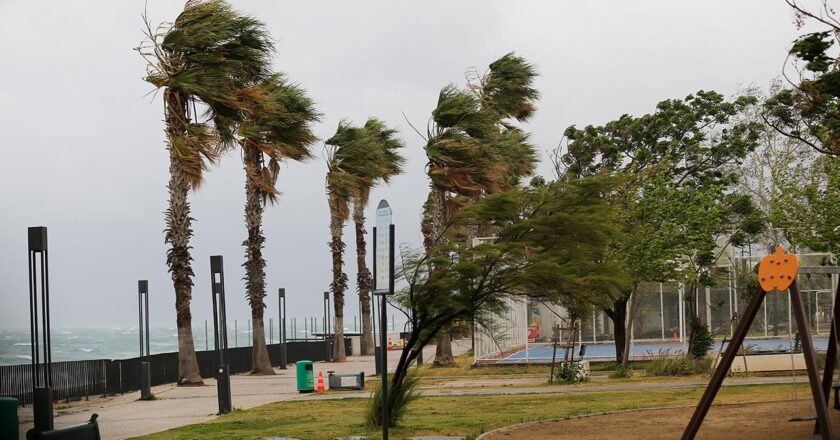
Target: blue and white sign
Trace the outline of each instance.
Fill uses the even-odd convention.
[[[390,269],[390,227],[392,219],[392,212],[386,200],[381,200],[376,211],[376,236],[374,237],[376,245],[376,252],[374,259],[376,277],[374,281],[374,291],[378,293],[389,293],[391,276]]]

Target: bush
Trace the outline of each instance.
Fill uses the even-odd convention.
[[[388,391],[389,411],[389,427],[394,427],[405,414],[408,405],[421,395],[417,389],[419,382],[419,377],[413,370],[409,370],[400,387],[389,387]],[[382,402],[381,389],[381,385],[377,387],[368,400],[368,405],[365,412],[365,425],[370,428],[376,428],[382,426],[382,412],[381,408]]]
[[[579,383],[589,381],[585,373],[584,368],[582,363],[577,361],[572,362],[563,362],[558,365],[553,382],[559,382],[571,384]]]
[[[611,378],[628,378],[632,376],[633,372],[632,368],[619,365],[607,375]]]
[[[711,366],[711,358],[706,358],[695,360],[688,356],[681,355],[674,357],[660,357],[652,359],[647,365],[645,369],[646,374],[653,376],[686,376],[696,374],[703,374],[708,372]]]
[[[700,325],[697,329],[691,341],[690,340],[689,352],[694,359],[700,359],[706,356],[712,348],[714,344],[714,339],[707,325]]]

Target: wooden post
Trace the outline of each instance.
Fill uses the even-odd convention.
[[[798,283],[795,279],[790,286],[790,293],[793,312],[797,323],[804,356],[815,407],[817,414],[817,419],[820,426],[820,431],[821,437],[825,440],[829,440],[833,439],[831,425],[828,416],[825,394],[824,396],[818,375],[815,353],[809,330],[809,325],[800,294]]]
[[[765,293],[760,287],[757,292],[753,295],[743,317],[740,321],[732,340],[730,342],[703,395],[682,437],[683,440],[689,440],[694,439],[719,389],[729,370],[738,350],[742,344],[749,329],[764,300]]]
[[[721,385],[731,366],[732,362],[765,298],[767,292],[790,290],[791,308],[799,330],[814,403],[816,409],[820,434],[823,440],[830,440],[832,436],[832,428],[829,421],[826,400],[826,392],[818,376],[815,353],[810,334],[807,318],[797,282],[798,258],[793,254],[785,254],[782,246],[777,246],[774,253],[766,256],[762,259],[758,269],[759,283],[759,291],[752,297],[748,306],[734,333],[733,337],[711,379],[691,419],[682,436],[682,440],[693,440],[697,433]],[[835,313],[832,335],[835,341],[830,341],[836,353],[836,335],[834,329],[838,322],[838,314]],[[839,305],[835,301],[835,312]],[[828,361],[826,367],[830,366]]]
[[[828,343],[825,363],[822,381],[822,392],[827,405],[830,399],[830,392],[837,361],[837,332],[840,327],[840,300],[840,283],[838,283],[834,298],[833,312]],[[817,419],[814,429],[814,434],[820,433],[820,423]]]

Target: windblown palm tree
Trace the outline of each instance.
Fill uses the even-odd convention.
[[[269,56],[274,47],[261,21],[238,13],[222,0],[188,1],[174,23],[153,30],[147,19],[146,40],[138,50],[148,63],[146,80],[163,91],[166,131],[170,156],[169,204],[166,214],[165,242],[171,245],[166,256],[174,287],[179,345],[179,384],[202,384],[196,358],[192,333],[190,304],[194,273],[191,267],[190,240],[192,233],[188,193],[201,185],[207,165],[215,162],[224,148],[234,145],[234,130],[248,104],[241,101],[241,90],[249,85],[258,83],[269,76]],[[198,115],[196,103],[206,111]]]
[[[519,184],[522,177],[532,174],[538,157],[526,134],[516,126],[514,121],[526,122],[533,114],[539,94],[531,85],[537,74],[533,66],[520,57],[510,53],[490,64],[488,72],[481,76],[475,72],[468,76],[468,87],[463,90],[451,84],[441,90],[437,106],[432,113],[432,123],[428,130],[426,149],[428,161],[427,170],[430,180],[430,195],[424,207],[423,225],[424,243],[427,248],[452,239],[470,241],[482,231],[452,231],[444,228],[459,209],[485,195],[503,191]],[[448,365],[454,362],[448,333],[444,330],[438,339],[435,364]]]
[[[370,191],[380,180],[388,184],[391,177],[401,173],[406,159],[399,154],[398,150],[403,147],[402,141],[396,137],[397,130],[388,128],[377,119],[371,118],[366,123],[364,128],[371,137],[376,141],[377,147],[382,149],[380,159],[370,166],[377,168],[375,179],[359,179],[356,193],[353,197],[353,219],[355,227],[355,231],[357,258],[357,287],[361,305],[361,333],[360,347],[363,355],[374,355],[374,345],[371,315],[371,299],[370,294],[372,286],[371,274],[367,266],[366,258],[365,223],[364,211],[368,204]]]
[[[275,188],[280,169],[280,162],[286,159],[302,161],[312,157],[309,147],[318,138],[313,134],[311,124],[320,119],[320,115],[314,108],[313,102],[301,88],[288,83],[281,74],[274,74],[261,84],[243,90],[243,96],[252,101],[254,106],[246,113],[246,118],[238,128],[239,141],[242,151],[246,174],[246,194],[245,217],[248,238],[242,243],[245,248],[246,288],[253,323],[252,334],[252,372],[258,374],[274,374],[268,354],[264,333],[265,285],[265,260],[262,254],[265,239],[262,229],[262,220],[265,203],[275,203],[280,192]]]
[[[333,279],[331,286],[334,304],[334,315],[335,339],[333,359],[340,362],[346,359],[343,345],[340,341],[344,340],[343,323],[344,296],[347,286],[347,277],[343,270],[343,255],[345,245],[342,238],[344,225],[349,217],[349,206],[351,201],[364,209],[370,190],[378,180],[388,181],[390,177],[400,172],[404,160],[395,151],[403,145],[395,136],[396,130],[389,129],[380,121],[371,117],[363,127],[354,127],[345,121],[340,122],[337,132],[325,143],[331,147],[327,153],[328,170],[326,181],[326,187],[331,218],[330,226]],[[364,282],[368,293],[370,284],[369,274],[366,273]],[[363,234],[361,240],[364,245]]]

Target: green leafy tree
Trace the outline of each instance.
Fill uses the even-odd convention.
[[[189,1],[173,23],[153,28],[147,19],[146,40],[138,50],[148,64],[145,80],[163,92],[165,125],[170,162],[169,200],[166,212],[165,242],[169,245],[167,262],[174,286],[179,348],[179,384],[202,384],[196,358],[192,333],[190,304],[194,273],[191,266],[190,243],[192,232],[188,193],[201,185],[207,165],[215,162],[223,149],[233,147],[235,127],[251,104],[241,96],[242,89],[265,80],[269,75],[269,57],[274,47],[263,23],[233,10],[226,2],[219,0]],[[197,105],[204,109],[203,114],[196,111]]]
[[[621,213],[617,219],[622,233],[611,245],[607,257],[621,267],[629,281],[624,290],[605,311],[613,322],[617,361],[626,366],[630,335],[625,326],[629,304],[642,281],[665,281],[671,279],[690,257],[697,254],[696,243],[688,241],[692,234],[701,234],[709,244],[717,239],[710,232],[718,229],[701,212],[696,219],[689,219],[685,213],[697,206],[698,200],[722,200],[726,189],[735,183],[734,167],[740,164],[745,155],[755,148],[762,126],[755,122],[739,120],[738,115],[755,102],[755,98],[743,96],[729,102],[716,92],[700,91],[681,100],[675,99],[660,102],[653,113],[637,117],[625,115],[602,126],[570,127],[564,132],[568,140],[567,153],[556,155],[564,176],[615,175],[620,179],[611,196],[612,202]],[[631,301],[631,322],[635,307]]]
[[[790,214],[795,210],[792,206],[801,194],[801,189],[814,179],[821,168],[815,164],[820,154],[804,143],[770,128],[763,131],[757,148],[748,154],[742,166],[738,167],[739,179],[736,191],[750,196],[758,209],[763,212],[767,227],[766,231],[758,236],[757,240],[766,250],[777,244],[792,244],[788,232],[801,227]],[[774,81],[766,91],[754,89],[746,91],[763,103],[770,96],[774,96],[782,90],[781,82]],[[761,106],[746,114],[746,119],[764,122],[766,108]]]
[[[538,187],[518,188],[487,196],[460,211],[444,226],[464,229],[492,223],[496,231],[495,238],[474,246],[463,242],[449,241],[436,244],[422,251],[404,252],[398,274],[406,286],[397,293],[395,301],[406,310],[410,310],[411,330],[390,381],[389,401],[395,402],[411,392],[403,386],[410,367],[424,347],[455,322],[475,319],[481,322],[506,310],[509,299],[530,297],[573,305],[578,309],[593,299],[581,292],[609,295],[625,282],[620,272],[604,258],[604,251],[613,234],[617,233],[611,218],[615,210],[604,196],[613,183],[605,178],[591,178],[579,181],[557,182]],[[377,411],[370,411],[373,424],[381,424]],[[392,423],[397,423],[394,414],[392,409]]]
[[[785,209],[780,209],[779,215],[783,215],[788,226],[786,234],[792,244],[799,248],[804,248],[819,252],[829,252],[833,254],[840,254],[840,158],[832,156],[821,156],[814,161],[808,181],[802,185],[789,188],[784,192],[788,195],[785,199],[786,204]]]
[[[276,203],[279,193],[276,184],[283,160],[303,161],[312,157],[309,147],[318,139],[312,131],[312,123],[320,119],[313,102],[300,87],[289,83],[282,74],[274,74],[259,84],[243,90],[241,95],[253,102],[238,129],[239,142],[245,167],[246,185],[245,221],[248,237],[242,244],[245,248],[246,294],[250,305],[253,324],[252,339],[252,369],[255,374],[274,374],[268,354],[265,338],[264,323],[265,297],[265,260],[262,252],[265,240],[262,228],[262,222],[265,203]]]
[[[836,53],[836,47],[840,33],[840,24],[836,6],[832,6],[828,0],[823,0],[820,7],[813,9],[799,5],[796,0],[786,0],[796,14],[797,24],[801,29],[808,21],[823,29],[806,34],[794,41],[789,53],[793,73],[790,77],[786,72],[785,77],[792,87],[781,91],[770,97],[764,104],[766,109],[765,119],[769,126],[778,132],[808,146],[821,153],[832,155],[840,155],[840,118],[838,112],[840,105],[840,70]]]
[[[330,227],[333,280],[331,286],[334,303],[335,331],[334,336],[336,341],[344,341],[343,320],[344,295],[347,287],[347,277],[343,270],[343,255],[345,245],[343,241],[343,228],[350,215],[350,202],[354,203],[362,212],[361,219],[355,219],[362,222],[362,249],[364,249],[364,219],[363,210],[368,200],[370,189],[379,181],[388,182],[393,175],[400,173],[404,160],[397,151],[403,146],[401,140],[396,136],[397,131],[389,128],[377,118],[369,118],[363,127],[355,127],[344,121],[340,123],[336,132],[326,143],[329,147],[327,160],[328,168],[326,187],[331,218]],[[333,359],[337,361],[343,361],[347,358],[342,344],[337,342],[334,346]],[[360,284],[360,294],[369,295],[370,277],[365,271],[365,291]],[[372,348],[372,332],[368,342]],[[366,309],[370,312],[369,296]],[[365,260],[363,250],[360,259]],[[357,223],[357,244],[359,238]]]

